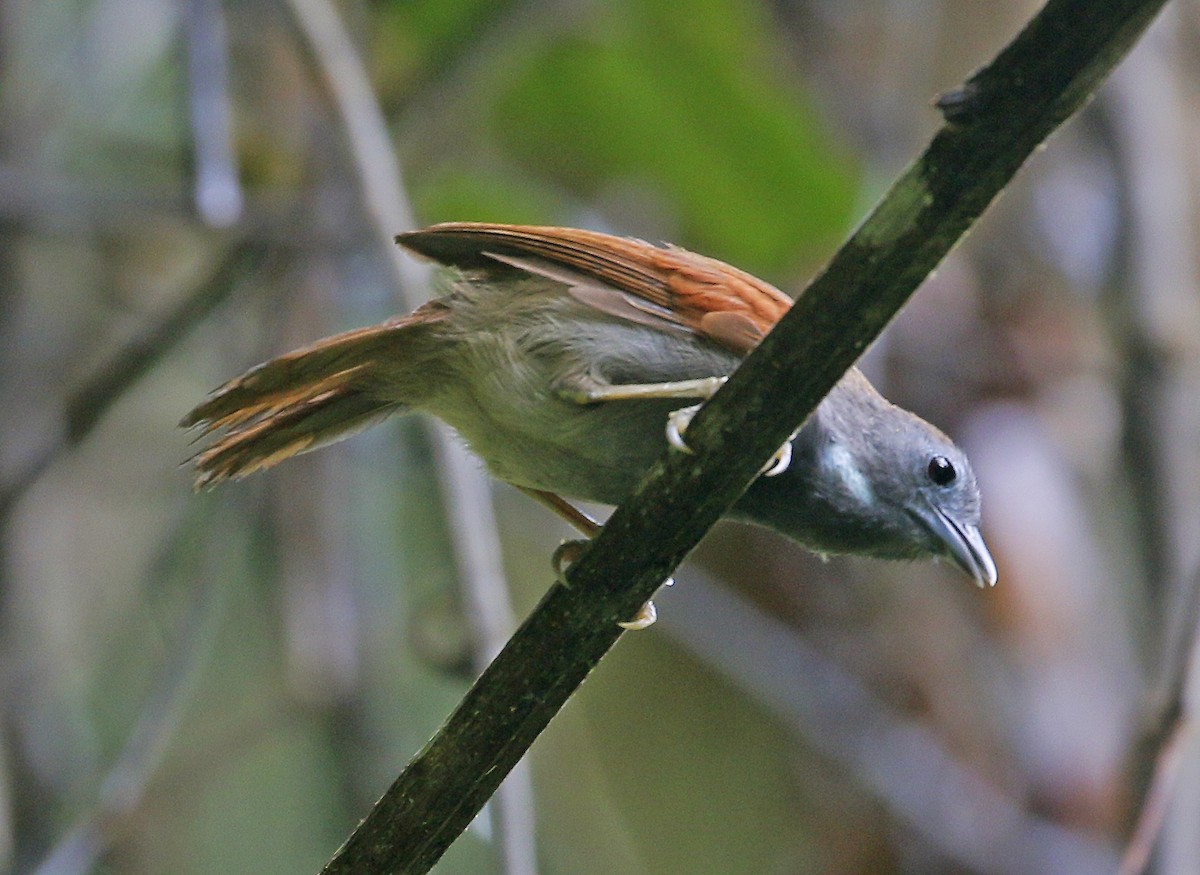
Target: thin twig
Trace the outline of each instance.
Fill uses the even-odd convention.
[[[1200,283],[1194,258],[1194,222],[1187,194],[1189,140],[1183,123],[1188,103],[1168,63],[1179,47],[1179,17],[1168,13],[1152,30],[1139,54],[1113,79],[1113,126],[1125,170],[1130,233],[1127,245],[1121,248],[1123,272],[1110,297],[1109,327],[1123,351],[1123,466],[1136,512],[1137,544],[1141,554],[1148,614],[1164,619],[1147,627],[1167,633],[1149,646],[1157,649],[1159,675],[1143,726],[1130,751],[1125,827],[1129,842],[1120,870],[1125,875],[1143,871],[1158,839],[1193,716],[1184,697],[1200,631],[1200,573],[1182,573],[1180,566],[1197,497],[1196,484],[1171,474],[1192,461],[1197,436],[1178,412],[1193,404],[1184,370],[1200,353],[1194,339],[1200,316],[1194,290]]]
[[[372,227],[383,252],[388,257],[399,280],[399,293],[410,309],[422,303],[429,287],[430,270],[427,266],[404,254],[394,243],[393,237],[402,230],[417,228],[417,222],[408,200],[401,172],[381,109],[361,58],[334,5],[328,0],[289,0],[294,15],[319,67],[344,126]]]
[[[228,575],[212,573],[208,568],[190,590],[197,594],[184,620],[171,657],[143,705],[140,716],[115,763],[101,781],[95,806],[74,822],[31,875],[81,875],[91,871],[140,804],[152,779],[157,773],[204,666],[213,649],[228,590]],[[205,540],[196,538],[194,512],[178,521],[147,579],[146,591],[158,590],[183,561],[195,561],[211,566],[213,559],[187,555]],[[217,519],[218,528],[228,530],[231,524]]]
[[[0,219],[51,237],[139,237],[178,224],[181,215],[192,210],[188,200],[180,194],[179,187],[141,179],[136,185],[123,185],[116,181],[94,185],[61,172],[23,160],[0,160]],[[238,238],[282,251],[308,251],[314,248],[347,249],[359,243],[354,227],[359,213],[335,213],[324,223],[297,222],[298,206],[294,191],[283,187],[256,186],[253,201],[247,204],[237,225]]]
[[[1169,628],[1163,645],[1162,672],[1144,730],[1136,740],[1130,758],[1129,840],[1119,871],[1120,875],[1137,875],[1145,870],[1160,832],[1181,765],[1186,740],[1192,731],[1195,718],[1187,699],[1188,680],[1195,673],[1200,649],[1200,572],[1192,577],[1189,585],[1179,590],[1179,603],[1171,606]]]
[[[1117,248],[1118,276],[1108,296],[1106,315],[1122,359],[1122,465],[1136,514],[1138,547],[1151,609],[1159,612],[1172,597],[1170,592],[1190,579],[1179,567],[1180,546],[1191,537],[1192,519],[1185,509],[1195,505],[1198,494],[1190,479],[1170,476],[1179,461],[1171,452],[1195,446],[1195,438],[1173,408],[1191,409],[1190,392],[1180,366],[1194,363],[1200,352],[1195,340],[1200,314],[1194,290],[1200,285],[1194,254],[1195,221],[1188,197],[1191,141],[1185,121],[1189,103],[1169,62],[1178,52],[1178,15],[1167,14],[1147,37],[1145,46],[1115,78],[1110,92],[1112,126],[1125,181],[1123,204],[1127,214],[1128,238]]]
[[[765,462],[811,412],[1047,136],[1083,104],[1140,35],[1166,0],[1051,0],[1015,40],[959,90],[938,102],[948,120],[922,156],[909,168],[778,325],[694,418],[688,432],[693,455],[667,453],[567,572],[570,587],[555,584],[426,747],[413,760],[325,869],[328,875],[370,872],[427,873],[622,632],[616,623],[633,615],[752,481]]]
[[[1165,819],[1171,795],[1177,781],[1187,741],[1193,728],[1190,722],[1183,719],[1181,712],[1174,712],[1165,723],[1162,734],[1156,734],[1152,751],[1152,772],[1141,800],[1139,816],[1119,866],[1118,875],[1140,875],[1146,871]]]
[[[403,176],[377,99],[359,55],[334,6],[327,0],[291,0],[292,9],[321,69],[344,125],[374,232],[391,262],[407,309],[413,309],[429,295],[429,269],[401,252],[393,241],[395,233],[418,226],[403,183]],[[463,586],[467,618],[473,634],[475,663],[482,670],[501,648],[515,624],[502,562],[499,538],[488,481],[449,429],[438,427],[431,431],[456,563]],[[528,769],[522,766],[502,787],[492,814],[504,867],[508,875],[534,875],[536,871],[532,783]]]
[[[1110,872],[1116,867],[1117,851],[1100,837],[1055,824],[1025,810],[952,754],[925,725],[900,713],[873,694],[861,680],[805,642],[796,631],[692,567],[680,582],[690,598],[675,600],[659,624],[679,643],[735,682],[803,737],[804,742],[844,766],[857,781],[942,855],[967,870],[985,875]],[[928,775],[928,780],[912,782],[911,775]]]
[[[438,460],[439,479],[451,526],[451,532],[463,586],[466,615],[474,643],[473,664],[477,672],[482,672],[503,647],[516,624],[508,586],[501,563],[501,547],[490,491],[475,461],[467,455],[450,429],[440,424],[435,425],[437,440],[434,447]],[[537,875],[536,826],[532,777],[527,761],[518,764],[497,792],[491,818],[497,836],[502,869],[508,875]]]
[[[260,265],[266,254],[264,247],[240,239],[232,245],[210,274],[174,305],[93,371],[64,401],[63,424],[57,439],[46,443],[37,455],[7,482],[0,484],[0,519],[24,492],[60,455],[81,443],[115,402],[173,348],[192,326],[199,322],[230,294],[236,285]]]

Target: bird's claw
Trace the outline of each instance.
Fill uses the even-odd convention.
[[[557,580],[561,584],[569,587],[569,583],[566,578],[566,572],[573,563],[578,560],[590,543],[589,539],[569,539],[561,542],[551,555],[551,565]]]
[[[647,628],[655,623],[657,619],[657,609],[652,601],[646,601],[631,620],[616,623],[622,628],[632,631],[639,631]]]
[[[700,405],[693,405],[673,411],[668,415],[666,430],[667,443],[677,450],[689,454],[694,453],[683,439],[683,435]],[[790,465],[792,457],[792,442],[790,438],[787,442],[780,446],[760,471],[761,476],[773,477],[785,472]]]
[[[769,477],[773,477],[783,473],[787,470],[790,465],[792,457],[792,443],[790,439],[779,447],[761,470],[762,476]]]
[[[570,587],[566,577],[566,572],[573,563],[579,559],[590,542],[586,539],[575,539],[562,541],[552,554],[551,564],[559,584]],[[647,601],[630,620],[617,623],[620,627],[632,631],[640,631],[654,624],[657,619],[657,610],[652,601]],[[673,585],[673,579],[668,579],[664,585]]]
[[[689,454],[693,452],[683,439],[683,435],[695,413],[699,409],[699,405],[692,405],[672,411],[667,417],[666,436],[669,445],[677,450]]]

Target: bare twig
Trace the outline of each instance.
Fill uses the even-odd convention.
[[[1171,606],[1169,626],[1163,649],[1162,673],[1144,729],[1136,740],[1130,759],[1129,842],[1119,870],[1120,875],[1137,875],[1145,870],[1165,818],[1169,800],[1179,773],[1186,740],[1193,730],[1194,716],[1186,698],[1189,679],[1196,670],[1197,654],[1200,650],[1200,572],[1192,577],[1190,585],[1179,590],[1179,603]]]
[[[1194,464],[1190,452],[1196,440],[1175,410],[1191,408],[1191,397],[1182,371],[1200,360],[1195,337],[1200,321],[1200,306],[1194,292],[1200,284],[1195,259],[1194,220],[1188,198],[1190,140],[1184,123],[1189,104],[1169,64],[1175,47],[1178,16],[1167,15],[1149,34],[1145,46],[1115,78],[1111,92],[1113,128],[1125,179],[1129,234],[1125,245],[1118,248],[1120,275],[1109,296],[1108,321],[1124,362],[1122,460],[1137,514],[1137,539],[1152,609],[1161,610],[1171,597],[1169,591],[1190,579],[1181,569],[1179,546],[1187,543],[1197,523],[1195,478],[1171,476],[1179,464]],[[1186,459],[1171,456],[1186,447]]]
[[[178,185],[168,186],[149,180],[126,186],[116,181],[92,185],[51,168],[36,166],[31,162],[5,160],[0,155],[0,218],[48,236],[130,237],[160,232],[163,227],[177,226],[181,216],[192,210],[187,198],[181,196]],[[247,204],[237,227],[239,239],[284,251],[308,251],[315,247],[346,249],[358,243],[354,226],[358,215],[336,215],[326,223],[297,222],[298,205],[294,192],[285,188],[256,187],[253,201]]]
[[[1198,558],[1191,544],[1198,494],[1194,476],[1178,476],[1181,471],[1195,470],[1197,435],[1189,417],[1180,414],[1193,406],[1190,371],[1200,366],[1200,350],[1195,341],[1200,315],[1195,290],[1200,284],[1194,253],[1194,218],[1188,202],[1189,141],[1184,124],[1188,105],[1168,62],[1179,50],[1179,17],[1168,13],[1151,31],[1144,47],[1113,80],[1113,124],[1125,170],[1130,233],[1127,246],[1122,249],[1122,274],[1111,293],[1110,329],[1123,350],[1123,464],[1137,514],[1136,542],[1142,554],[1148,612],[1164,620],[1147,628],[1167,631],[1160,641],[1147,642],[1159,661],[1159,675],[1143,727],[1130,753],[1125,828],[1130,841],[1120,870],[1125,875],[1143,871],[1158,839],[1192,719],[1185,700],[1187,678],[1194,663],[1200,619],[1200,574],[1182,571]]]
[[[394,234],[418,225],[404,189],[402,174],[378,101],[357,51],[338,14],[329,0],[291,0],[292,9],[312,50],[343,121],[374,231],[394,270],[402,297],[410,310],[428,295],[429,270],[394,246]],[[474,644],[475,661],[480,670],[497,654],[515,624],[501,559],[500,545],[489,485],[480,470],[447,428],[434,428],[431,433],[439,463],[438,472]],[[532,786],[529,772],[524,766],[516,771],[499,792],[493,818],[505,870],[510,875],[533,875],[536,871]]]
[[[776,327],[694,419],[687,434],[695,455],[666,454],[568,572],[570,587],[555,584],[426,747],[413,760],[325,869],[329,875],[380,871],[426,873],[621,634],[617,622],[634,614],[749,484],[772,453],[808,415],[1045,138],[1084,102],[1140,35],[1165,0],[1051,0],[1017,38],[961,89],[939,101],[948,122]]]
[[[806,743],[841,764],[897,817],[946,858],[972,872],[1001,875],[1110,872],[1116,867],[1117,852],[1100,837],[1079,832],[1029,813],[953,756],[926,726],[898,712],[875,696],[859,679],[809,645],[791,628],[692,568],[680,582],[690,597],[675,600],[659,622],[679,644],[707,661],[717,671],[729,677],[803,737]],[[927,778],[915,783],[910,776],[920,774]]]
[[[265,249],[257,244],[239,241],[233,244],[211,273],[164,314],[92,372],[64,401],[63,425],[57,440],[44,445],[36,457],[6,483],[0,484],[0,519],[23,493],[60,454],[80,444],[114,403],[178,342],[188,329],[202,319],[260,264],[265,256]]]
[[[1147,748],[1152,769],[1145,791],[1140,797],[1141,805],[1138,818],[1118,870],[1118,875],[1139,875],[1146,870],[1160,833],[1180,768],[1186,742],[1192,731],[1191,723],[1184,719],[1181,711],[1166,712],[1159,728]]]
[[[344,125],[356,169],[360,176],[362,194],[378,241],[400,281],[399,292],[411,309],[423,301],[428,288],[430,272],[426,265],[404,254],[393,242],[395,234],[418,225],[406,195],[401,173],[380,107],[365,68],[336,8],[329,0],[290,0],[291,7],[305,39],[311,49]]]
[[[501,549],[490,491],[474,461],[468,457],[448,427],[437,424],[435,449],[439,461],[440,483],[451,524],[456,555],[463,584],[466,613],[474,642],[473,665],[481,673],[501,649],[516,625],[508,587],[501,564]],[[497,792],[491,819],[497,835],[503,870],[508,875],[534,875],[537,871],[535,839],[536,831],[532,778],[527,761],[518,764]]]
[[[138,720],[117,760],[101,781],[96,805],[73,824],[34,871],[32,875],[81,875],[92,871],[115,837],[120,835],[129,815],[136,810],[159,766],[180,722],[180,718],[213,647],[228,590],[228,575],[201,573],[202,581],[190,588],[196,594],[170,658],[142,709]],[[194,514],[178,520],[147,581],[147,590],[159,588],[181,562],[198,560],[189,554],[197,545]],[[199,561],[212,565],[212,558]]]

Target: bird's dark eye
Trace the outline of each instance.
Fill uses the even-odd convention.
[[[932,482],[939,486],[945,486],[955,481],[957,473],[952,463],[946,457],[938,455],[931,458],[927,468],[927,475]]]

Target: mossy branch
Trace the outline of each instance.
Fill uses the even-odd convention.
[[[424,749],[412,761],[324,870],[328,875],[426,872],[473,818],[521,756],[622,633],[616,622],[631,617],[751,482],[767,458],[811,412],[1002,189],[1037,146],[1086,101],[1148,25],[1165,0],[1052,0],[990,64],[937,103],[947,122],[779,324],[689,425],[688,440],[696,455],[668,453],[613,516],[568,574],[569,586],[555,584]]]

